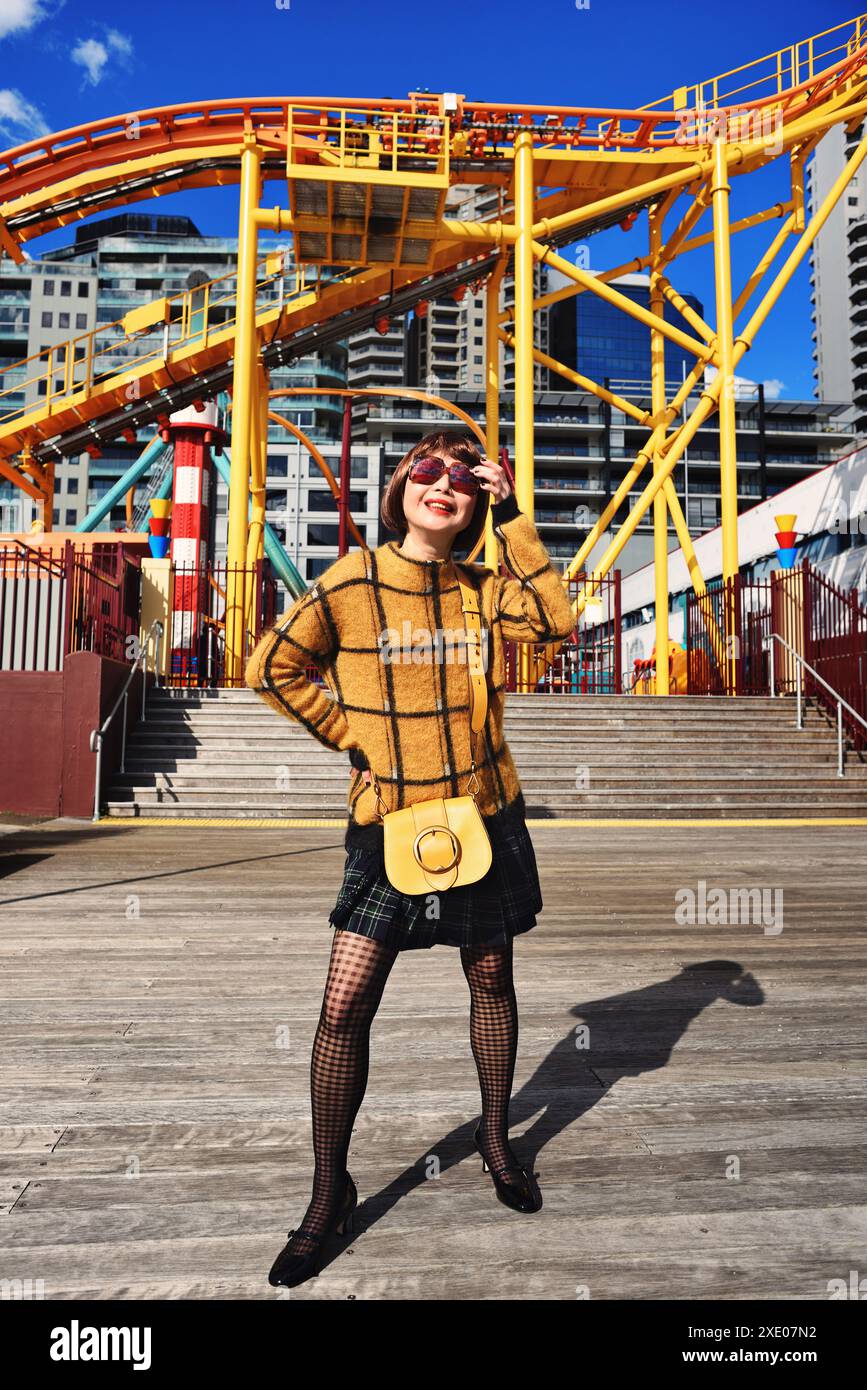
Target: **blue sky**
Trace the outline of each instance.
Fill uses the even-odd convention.
[[[333,95],[398,97],[413,89],[456,90],[475,100],[561,104],[640,105],[668,94],[675,86],[712,76],[852,17],[858,8],[825,0],[819,6],[799,0],[698,7],[662,0],[653,7],[630,0],[592,0],[580,10],[574,0],[501,0],[497,5],[451,0],[422,5],[392,0],[242,0],[153,0],[147,5],[121,6],[101,0],[0,0],[0,148],[91,120],[154,105],[243,96]],[[773,383],[784,396],[813,396],[807,267],[805,263],[740,368],[742,375]],[[175,195],[132,206],[191,215],[206,234],[236,235],[236,193],[229,189]],[[732,215],[737,217],[787,195],[786,170],[781,162],[756,176],[734,182]],[[589,241],[592,269],[603,269],[645,250],[646,216],[641,216],[633,233],[611,231]],[[712,259],[701,252],[676,264],[675,285],[698,295],[713,314]],[[733,266],[736,288],[772,236],[767,227],[735,238]],[[65,232],[29,244],[33,255],[69,239]],[[266,184],[266,203],[286,202],[277,183]]]

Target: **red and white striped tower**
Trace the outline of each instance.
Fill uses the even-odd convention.
[[[212,444],[222,447],[226,437],[218,427],[217,404],[197,402],[193,407],[174,413],[163,422],[162,439],[174,445],[172,523],[170,554],[174,572],[171,654],[170,670],[173,678],[196,684],[199,677],[204,615],[207,611],[208,587],[208,568],[212,540],[215,497],[214,468],[210,450]]]

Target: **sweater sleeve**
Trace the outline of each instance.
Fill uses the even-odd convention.
[[[335,751],[358,748],[350,732],[344,709],[327,692],[306,676],[308,665],[325,666],[334,657],[338,646],[338,634],[327,597],[320,586],[301,596],[277,624],[261,638],[250,657],[245,670],[245,682],[275,710],[301,723],[319,742]]]
[[[502,559],[515,578],[495,576],[494,614],[498,614],[504,639],[532,643],[541,643],[567,638],[576,627],[576,619],[561,575],[551,561],[533,520],[519,509],[514,492],[491,506],[494,529],[499,541]]]

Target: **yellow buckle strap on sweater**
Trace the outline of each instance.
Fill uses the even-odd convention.
[[[459,581],[461,590],[466,628],[467,650],[467,660],[470,688],[471,710],[471,731],[476,734],[484,725],[487,712],[487,684],[481,649],[482,641],[478,597],[474,589]]]

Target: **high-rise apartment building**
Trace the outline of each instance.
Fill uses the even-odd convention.
[[[863,166],[841,196],[817,236],[810,251],[810,273],[813,326],[814,390],[820,400],[853,402],[854,429],[860,434],[867,424],[867,202],[865,198],[865,173]],[[849,135],[842,126],[836,126],[823,136],[806,168],[806,186],[809,214],[815,213],[864,134],[863,124]]]
[[[0,261],[0,418],[29,406],[36,407],[47,394],[49,379],[54,390],[63,390],[67,353],[57,349],[71,339],[85,338],[97,324],[97,274],[91,266],[63,262],[53,258],[26,261],[19,266],[5,256]],[[57,468],[53,523],[55,527],[75,525],[82,514],[87,488],[87,455],[62,462]],[[0,530],[29,530],[39,506],[14,484],[0,483]],[[73,344],[73,360],[84,355],[84,347]]]

